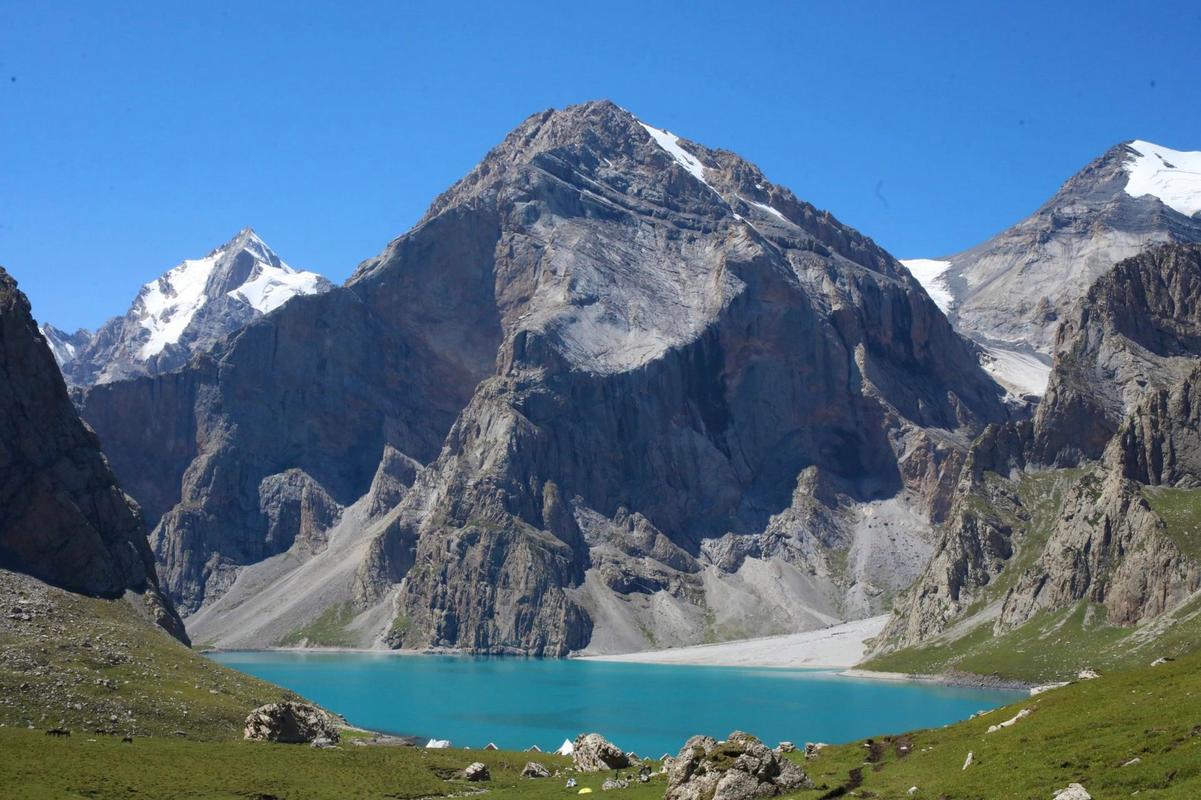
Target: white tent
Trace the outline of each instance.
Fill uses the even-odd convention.
[[[484,748],[485,751],[495,751],[499,750],[498,746],[495,743],[489,742]]]
[[[543,751],[537,745],[533,745],[528,748],[526,748],[525,752],[541,753]]]
[[[450,740],[444,740],[430,739],[425,746],[428,749],[446,749],[451,747],[451,743]]]
[[[569,756],[573,754],[574,750],[574,746],[572,740],[568,739],[565,739],[562,745],[554,752],[559,755]]]

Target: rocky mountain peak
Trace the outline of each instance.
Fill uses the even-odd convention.
[[[172,374],[95,388],[87,394],[84,416],[100,430],[119,472],[158,522],[151,538],[171,590],[200,637],[276,640],[335,600],[377,615],[360,630],[380,643],[558,655],[587,646],[627,647],[643,626],[679,642],[702,639],[708,612],[722,631],[765,632],[780,618],[800,626],[874,611],[921,567],[927,516],[940,514],[971,436],[1007,414],[998,390],[929,298],[892,257],[861,234],[767,180],[751,162],[660,129],[609,102],[595,102],[532,115],[434,203],[420,223],[361,266],[345,286],[256,320],[221,347]],[[295,552],[317,590],[269,608],[245,594],[265,560],[285,551]],[[788,586],[787,597],[755,598],[761,581]],[[905,519],[905,533],[886,537],[888,521]],[[681,622],[668,631],[659,603]],[[826,557],[859,546],[863,558]],[[152,432],[142,420],[150,408],[160,422]],[[863,503],[883,503],[868,520]]]
[[[1046,387],[1057,325],[1067,317],[1073,304],[1115,263],[1138,254],[1155,244],[1201,242],[1201,153],[1176,151],[1138,139],[1117,144],[1072,176],[1032,215],[983,243],[943,259],[918,259],[906,262],[932,295],[937,296],[957,330],[983,346],[984,366],[1020,393],[1041,395]]]
[[[93,335],[90,331],[82,328],[78,329],[73,333],[69,333],[47,323],[41,326],[40,331],[50,347],[56,361],[61,366],[75,359],[79,353],[90,342]]]
[[[172,370],[182,365],[194,352],[205,351],[253,319],[274,310],[293,297],[327,291],[332,285],[317,273],[296,270],[283,261],[249,226],[202,258],[183,261],[141,288],[126,315],[106,322],[83,346],[70,351],[65,347],[56,348],[56,353],[70,358],[60,359],[67,381],[83,386]]]

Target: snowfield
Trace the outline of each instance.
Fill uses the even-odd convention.
[[[1126,167],[1129,177],[1125,190],[1130,195],[1136,197],[1151,195],[1158,198],[1166,205],[1187,216],[1191,216],[1201,211],[1201,151],[1178,151],[1140,140],[1135,140],[1128,145],[1139,155],[1127,162]]]
[[[942,275],[951,267],[951,261],[928,259],[908,259],[900,261],[923,287],[941,310],[945,313],[949,312],[955,301]]]

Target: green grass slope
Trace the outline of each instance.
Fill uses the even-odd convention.
[[[927,675],[957,672],[992,675],[1040,684],[1074,678],[1084,667],[1105,671],[1147,664],[1162,656],[1177,657],[1193,652],[1201,642],[1201,598],[1196,598],[1140,628],[1126,628],[1107,624],[1104,608],[1083,601],[1063,610],[1043,612],[1021,627],[994,637],[991,620],[983,622],[958,639],[937,638],[926,644],[875,657],[860,666],[864,669]]]
[[[0,570],[0,697],[0,724],[6,728],[47,728],[61,726],[78,732],[104,730],[119,734],[174,736],[177,730],[196,739],[240,739],[246,714],[260,704],[296,696],[268,683],[218,665],[193,652],[141,617],[131,601],[97,599],[66,592],[19,574]]]
[[[574,796],[579,788],[590,787],[595,795],[602,795],[602,783],[614,773],[577,775],[577,790],[565,790],[566,776],[527,780],[519,775],[526,761],[539,761],[553,773],[570,766],[570,758],[541,754],[344,745],[335,750],[315,750],[306,746],[245,742],[195,742],[165,738],[136,740],[131,746],[110,737],[76,737],[53,741],[40,732],[0,730],[0,788],[6,800],[95,800],[149,798],[156,800],[267,800],[329,800],[465,796],[484,786],[488,797],[500,800],[536,800]],[[666,790],[663,776],[657,776],[649,785],[634,784],[614,795],[631,800],[659,800]],[[457,777],[457,773],[475,760],[488,764],[492,780],[485,784],[470,784]]]
[[[1046,800],[1073,781],[1082,784],[1096,800],[1131,797],[1195,799],[1201,797],[1201,654],[1193,654],[1163,665],[1117,672],[1048,692],[950,727],[873,740],[873,747],[860,743],[826,749],[816,760],[804,762],[813,779],[826,789],[795,795],[801,798],[819,797],[847,783],[851,770],[859,770],[862,779],[853,796],[879,798],[945,798],[952,800]],[[1033,713],[1008,728],[987,734],[988,727],[1011,718],[1024,707]],[[972,764],[964,770],[964,762],[969,752],[973,754]]]

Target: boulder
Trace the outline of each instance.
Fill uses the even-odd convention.
[[[481,782],[490,781],[490,773],[487,766],[480,762],[474,762],[465,768],[463,772],[464,779],[470,782]]]
[[[573,745],[571,754],[574,768],[582,772],[593,772],[630,767],[630,760],[626,753],[597,733],[578,735]]]
[[[1067,787],[1056,792],[1053,796],[1053,800],[1092,800],[1091,796],[1080,783],[1070,783]]]
[[[796,750],[795,744],[790,741],[781,741],[776,748],[782,753],[790,753]]]
[[[244,738],[248,740],[267,741],[282,743],[311,743],[318,739],[325,739],[335,745],[340,739],[338,722],[332,715],[315,706],[303,703],[286,701],[261,706],[250,713],[245,722]]]
[[[525,778],[549,778],[551,774],[547,767],[537,762],[526,762],[521,774]]]
[[[780,753],[766,747],[753,735],[735,731],[723,743],[706,736],[697,736],[690,739],[675,758],[668,773],[668,787],[664,800],[748,800],[752,798],[772,797],[805,788],[812,788],[813,784],[803,770]]]
[[[629,784],[628,780],[622,779],[606,779],[602,785],[602,790],[605,791],[628,788]]]

